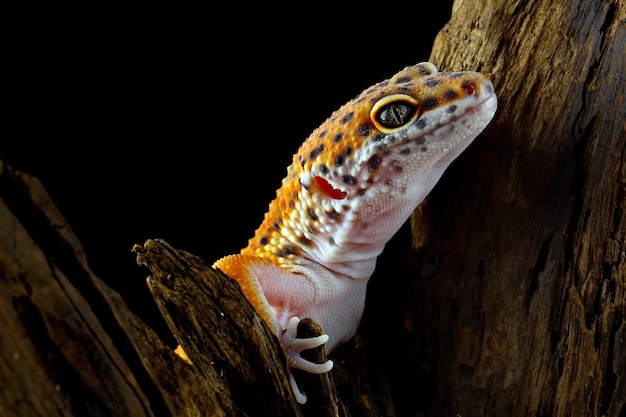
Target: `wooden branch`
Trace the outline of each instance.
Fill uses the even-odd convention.
[[[170,328],[191,361],[193,370],[198,376],[206,390],[216,393],[214,407],[229,415],[235,410],[248,413],[258,410],[270,410],[277,415],[300,415],[289,385],[285,358],[278,341],[244,297],[237,283],[233,280],[206,265],[203,260],[186,252],[177,250],[161,240],[148,240],[143,246],[135,245],[133,251],[137,253],[137,262],[148,267],[152,275],[148,280],[151,291]]]

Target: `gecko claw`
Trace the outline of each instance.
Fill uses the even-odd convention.
[[[333,363],[330,359],[324,363],[320,364],[312,362],[301,357],[300,353],[304,350],[316,348],[327,342],[330,337],[326,334],[310,338],[297,338],[297,329],[300,319],[294,316],[291,319],[281,338],[281,342],[287,354],[287,359],[290,366],[310,373],[319,374],[328,372],[333,368]]]
[[[288,363],[290,368],[294,368],[315,374],[320,374],[328,372],[333,368],[333,363],[330,359],[321,364],[309,361],[301,357],[300,354],[303,350],[312,349],[321,346],[329,340],[329,336],[326,334],[310,338],[297,338],[297,329],[300,319],[294,316],[290,320],[287,328],[283,333],[280,340],[286,353]],[[298,403],[302,404],[306,403],[307,399],[306,395],[299,388],[291,370],[290,372],[290,383],[295,397]]]
[[[305,404],[307,401],[307,395],[303,392],[302,392],[298,386],[294,376],[292,372],[289,372],[290,386],[291,384],[292,391],[298,404]]]

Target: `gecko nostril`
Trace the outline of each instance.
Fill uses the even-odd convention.
[[[471,81],[465,81],[461,86],[465,91],[467,95],[475,95],[476,91],[476,88],[473,82]]]

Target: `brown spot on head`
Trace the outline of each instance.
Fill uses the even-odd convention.
[[[282,257],[286,257],[290,255],[295,255],[298,253],[297,252],[296,248],[290,245],[289,245],[276,252],[276,256]]]
[[[316,222],[319,220],[318,216],[316,215],[314,210],[312,208],[308,208],[307,213],[310,219]]]
[[[446,99],[450,100],[455,98],[458,97],[458,93],[456,91],[452,90],[446,90],[443,95],[445,99]]]
[[[358,127],[358,134],[363,137],[368,137],[371,132],[372,127],[368,124],[364,124]]]
[[[327,213],[328,217],[333,220],[338,221],[336,220],[341,220],[343,216],[335,210],[333,209],[329,211],[327,211]]]
[[[355,113],[351,112],[347,114],[340,120],[341,125],[342,124],[345,124],[349,122],[349,121],[353,119]]]
[[[422,104],[422,108],[426,110],[429,110],[437,106],[438,105],[438,101],[436,97],[427,97]]]
[[[309,159],[312,160],[316,159],[323,151],[325,146],[323,143],[316,148],[311,151],[309,155]]]
[[[405,83],[411,81],[412,78],[409,76],[403,76],[396,79],[396,84]]]
[[[341,178],[341,179],[344,183],[352,185],[356,183],[356,178],[350,175],[343,175]]]
[[[369,172],[371,172],[377,169],[382,161],[382,157],[378,155],[375,155],[369,159],[367,164]]]

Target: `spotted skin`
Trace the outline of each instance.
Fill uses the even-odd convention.
[[[247,298],[280,339],[291,366],[315,373],[328,372],[333,363],[313,364],[298,356],[301,350],[325,343],[328,353],[355,334],[363,311],[366,284],[385,245],[434,186],[446,168],[487,125],[495,114],[497,103],[492,84],[481,74],[473,72],[440,73],[431,63],[421,63],[404,69],[392,77],[369,88],[335,112],[305,140],[294,157],[275,199],[271,203],[262,223],[241,253],[219,259],[214,265],[239,282]],[[310,317],[321,325],[328,336],[304,343],[294,335],[299,317]],[[302,403],[307,399],[291,378],[296,400]]]

